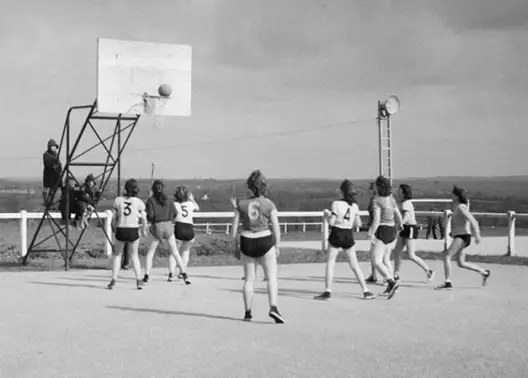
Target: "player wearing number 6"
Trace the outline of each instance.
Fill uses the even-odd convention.
[[[141,199],[137,198],[139,191],[138,184],[135,179],[130,179],[125,184],[125,191],[124,196],[117,197],[114,202],[112,209],[113,214],[112,223],[112,228],[115,233],[115,240],[113,259],[112,279],[107,289],[113,289],[115,285],[120,270],[123,250],[126,244],[129,253],[136,278],[137,286],[138,290],[142,289],[140,277],[141,270],[138,252],[139,241],[140,237],[139,232],[139,221],[142,221],[142,226],[143,235],[146,235],[147,229],[147,222],[145,209],[145,205]]]
[[[184,267],[186,268],[188,264],[190,255],[190,250],[195,238],[193,215],[195,211],[199,211],[199,206],[195,201],[193,196],[185,186],[177,186],[174,196],[175,200],[174,205],[176,216],[175,215],[174,233],[176,240],[177,247],[181,254]],[[174,275],[176,267],[176,261],[171,255],[169,258],[169,276],[168,281],[170,282],[174,280]],[[180,271],[179,279],[182,277],[182,272]]]
[[[343,198],[333,202],[329,223],[331,230],[329,238],[329,243],[328,258],[326,266],[326,287],[324,292],[313,299],[320,300],[329,300],[331,297],[331,287],[333,279],[335,264],[337,256],[340,250],[345,251],[349,260],[349,264],[363,290],[364,299],[372,299],[376,296],[369,291],[360,267],[359,266],[356,253],[353,226],[361,227],[361,222],[356,197],[356,192],[351,181],[345,179],[340,186]]]
[[[259,170],[255,170],[247,180],[247,187],[253,193],[252,197],[240,200],[236,206],[232,227],[232,234],[236,257],[242,260],[245,276],[243,291],[243,296],[246,310],[244,320],[249,322],[252,318],[251,309],[254,292],[255,272],[257,263],[262,266],[267,282],[267,288],[270,308],[269,315],[277,323],[285,323],[277,308],[278,296],[277,269],[277,257],[279,253],[280,233],[279,223],[275,204],[265,196],[267,189],[266,179]],[[237,239],[239,222],[242,219],[242,228],[239,244]]]

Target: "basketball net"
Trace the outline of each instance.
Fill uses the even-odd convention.
[[[164,107],[169,97],[144,95],[143,98],[144,115],[148,117],[151,121],[154,128],[163,128],[164,124]]]

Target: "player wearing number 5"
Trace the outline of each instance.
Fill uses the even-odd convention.
[[[175,200],[174,205],[176,216],[175,215],[174,233],[176,240],[177,247],[181,254],[184,267],[187,268],[189,260],[191,247],[195,239],[194,225],[193,220],[193,215],[195,211],[199,211],[199,206],[195,201],[193,196],[185,186],[177,186],[174,196]],[[170,282],[174,280],[174,275],[176,267],[176,261],[171,255],[169,258],[169,276],[168,281]],[[182,278],[182,272],[180,271],[179,278]]]
[[[113,259],[112,279],[107,289],[113,289],[115,285],[120,269],[123,250],[126,245],[129,252],[137,283],[137,289],[141,290],[140,270],[141,270],[138,252],[139,241],[140,237],[139,232],[139,221],[142,220],[142,226],[143,236],[147,231],[147,222],[145,209],[145,205],[141,199],[137,198],[139,191],[138,184],[135,179],[130,179],[125,184],[125,194],[115,199],[112,209],[113,214],[112,223],[112,228],[115,233],[115,239]]]
[[[333,279],[335,264],[338,253],[342,250],[346,253],[349,260],[349,264],[363,290],[364,299],[372,299],[376,296],[369,291],[360,267],[359,266],[356,253],[353,226],[361,227],[361,222],[356,197],[356,192],[351,181],[345,179],[340,186],[343,198],[333,202],[329,223],[331,230],[328,240],[330,245],[328,252],[328,258],[326,266],[326,287],[324,292],[313,299],[320,300],[329,300],[331,296],[331,287]]]
[[[267,190],[266,180],[260,170],[255,170],[247,180],[247,187],[254,194],[249,198],[240,200],[236,207],[232,227],[232,234],[236,257],[242,260],[245,276],[243,291],[243,296],[246,310],[244,320],[248,321],[252,319],[251,309],[254,292],[255,272],[257,263],[262,266],[267,282],[267,288],[270,308],[269,315],[277,323],[285,323],[277,308],[278,296],[277,269],[277,257],[279,253],[280,231],[276,206],[272,201],[265,197]],[[240,244],[237,239],[239,222],[242,219],[242,230],[240,234]]]

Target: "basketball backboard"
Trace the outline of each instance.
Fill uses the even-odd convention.
[[[191,116],[191,81],[192,51],[191,46],[109,39],[98,39],[97,94],[97,110],[102,113],[143,114],[145,110],[143,104],[143,95],[159,96],[158,89],[160,85],[167,84],[172,88],[172,92],[161,111],[163,116]]]

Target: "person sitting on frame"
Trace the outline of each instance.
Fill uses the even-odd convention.
[[[60,181],[62,170],[62,166],[59,159],[58,150],[59,146],[54,139],[49,139],[47,145],[47,149],[43,154],[43,188],[42,193],[44,206],[53,206],[56,193],[56,191],[53,193],[53,190],[62,189],[62,184]],[[51,198],[48,198],[52,192],[53,194]]]
[[[78,200],[76,202],[76,220],[80,220],[79,226],[83,229],[87,227],[89,218],[94,210],[99,198],[100,192],[96,186],[95,178],[93,174],[89,174],[85,179],[85,183],[81,186]]]
[[[79,210],[79,199],[82,191],[75,179],[71,178],[69,180],[69,194],[68,198],[69,206],[69,210],[67,213],[66,208],[67,203],[66,200],[66,191],[63,187],[59,203],[59,209],[61,213],[62,219],[65,222],[70,219],[72,214],[75,216],[71,226],[77,227]]]

